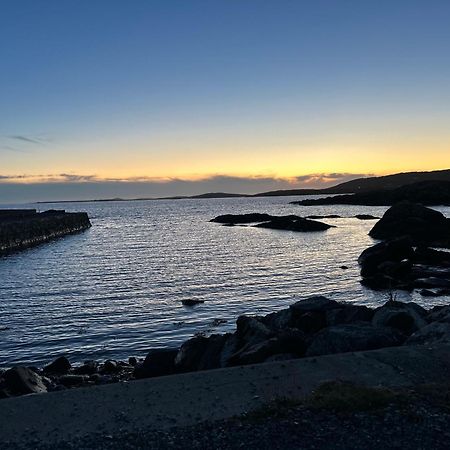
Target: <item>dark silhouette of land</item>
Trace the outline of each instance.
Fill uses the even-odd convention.
[[[366,193],[379,190],[387,190],[394,189],[411,184],[428,181],[445,181],[450,182],[450,169],[423,172],[406,172],[383,176],[359,178],[336,185],[328,188],[320,189],[295,189],[270,191],[254,194],[215,192],[189,196],[154,197],[134,198],[130,199],[122,198],[80,200],[69,200],[43,201],[37,203],[60,203],[91,202],[114,201],[129,201],[187,199],[231,198],[238,197],[261,197],[284,196],[309,195],[340,194],[349,194]],[[369,203],[374,205],[378,203]],[[355,203],[346,203],[349,204],[357,204]]]

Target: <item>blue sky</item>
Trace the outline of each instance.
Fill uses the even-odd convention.
[[[261,187],[260,179],[281,180],[288,186],[300,176],[332,173],[388,173],[396,171],[447,168],[450,164],[450,1],[251,1],[98,1],[38,1],[4,0],[0,6],[0,183],[8,185],[8,199],[14,199],[13,184],[42,183],[72,183],[74,197],[81,182],[124,183],[139,180],[146,195],[153,195],[152,186],[167,186],[167,195],[174,195],[170,180],[205,181],[224,175],[231,179],[256,180],[255,189]],[[227,190],[235,190],[241,185],[231,180]]]

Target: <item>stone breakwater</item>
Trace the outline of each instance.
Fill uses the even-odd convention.
[[[91,225],[88,215],[84,212],[70,213],[60,210],[51,210],[40,213],[33,209],[26,209],[24,210],[0,210],[0,255],[34,246],[58,237],[79,232],[88,229]]]
[[[149,351],[145,359],[130,357],[128,361],[108,360],[104,362],[88,361],[81,365],[73,366],[67,356],[61,356],[43,368],[17,366],[0,372],[0,398],[96,385],[212,369],[247,365],[317,356],[379,349],[388,347],[450,343],[450,305],[435,307],[429,311],[414,303],[404,303],[390,300],[383,306],[373,309],[364,306],[337,302],[321,296],[304,299],[283,310],[263,316],[240,316],[237,320],[235,333],[194,336],[177,349],[154,349]]]

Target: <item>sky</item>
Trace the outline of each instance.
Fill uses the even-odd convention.
[[[450,1],[431,0],[308,0],[159,0],[1,0],[0,5],[0,203],[19,201],[197,194],[207,191],[252,192],[284,188],[326,186],[363,175],[450,168]]]

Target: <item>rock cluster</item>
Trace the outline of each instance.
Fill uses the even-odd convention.
[[[365,286],[375,289],[399,289],[412,290],[416,288],[422,289],[421,293],[425,296],[450,295],[450,252],[434,249],[429,246],[450,246],[450,221],[438,212],[422,206],[408,203],[401,203],[391,207],[369,233],[373,237],[386,240],[363,251],[358,260],[361,267],[362,282]]]
[[[143,361],[130,358],[128,362],[108,360],[101,364],[91,360],[74,367],[64,355],[41,369],[17,366],[0,373],[0,398],[4,397],[37,393],[143,378],[163,376],[180,373],[330,354],[369,350],[393,346],[450,342],[450,306],[436,307],[428,311],[416,304],[390,301],[378,308],[372,309],[365,306],[337,302],[322,296],[317,296],[302,300],[283,310],[263,316],[240,316],[237,320],[235,333],[215,334],[208,337],[196,336],[188,340],[178,349],[155,349],[150,351]]]
[[[218,216],[210,220],[212,222],[216,222],[228,226],[232,226],[238,224],[256,223],[255,227],[302,232],[307,232],[324,231],[334,226],[318,221],[300,217],[295,215],[275,216],[267,214],[253,213],[247,214],[230,214]]]
[[[133,376],[134,366],[138,362],[130,358],[130,362],[108,360],[101,364],[96,361],[91,360],[77,366],[73,366],[65,356],[60,356],[51,363],[41,369],[34,367],[16,366],[4,371],[0,371],[0,398],[36,393],[40,393],[63,390],[68,388],[88,386],[111,383],[129,379]]]

